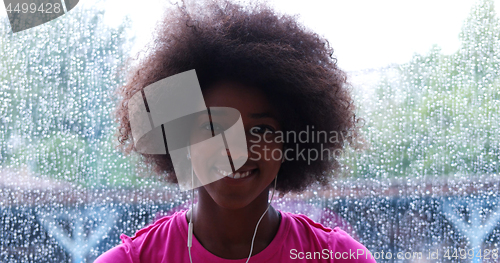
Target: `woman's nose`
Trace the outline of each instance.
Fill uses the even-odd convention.
[[[238,149],[232,149],[232,151],[229,151],[229,149],[223,149],[221,152],[222,155],[231,157],[232,160],[243,159],[243,158],[246,159],[248,158],[248,150],[246,149],[240,149],[240,147],[236,148]]]

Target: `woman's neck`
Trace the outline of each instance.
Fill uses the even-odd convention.
[[[194,209],[193,220],[195,237],[201,243],[203,247],[216,256],[227,259],[239,259],[248,257],[256,225],[258,221],[268,206],[268,191],[265,191],[247,206],[239,209],[228,209],[218,206],[205,190],[202,187],[198,189],[198,202]],[[269,245],[278,231],[280,220],[279,213],[271,206],[262,219],[259,225],[255,239],[252,255],[257,254]],[[191,211],[185,214],[188,220]]]

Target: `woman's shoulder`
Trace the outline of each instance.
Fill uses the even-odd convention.
[[[162,250],[159,246],[165,245],[165,241],[172,238],[178,240],[180,233],[180,228],[179,224],[185,215],[185,211],[181,211],[161,218],[157,220],[153,223],[137,231],[133,237],[123,234],[119,237],[123,243],[107,251],[96,259],[95,263],[120,262],[134,263],[143,261],[143,256],[154,257],[156,253],[154,252]]]
[[[368,249],[339,227],[330,228],[312,220],[307,215],[299,214],[295,214],[287,212],[281,212],[284,217],[288,217],[290,222],[289,240],[295,240],[294,236],[298,238],[300,244],[302,244],[303,249],[308,249],[308,251],[319,251],[324,254],[327,248],[329,256],[337,262],[344,262],[375,263],[375,262]]]
[[[153,223],[137,231],[135,235],[129,239],[133,241],[139,241],[147,237],[154,235],[161,235],[168,234],[168,229],[175,226],[180,220],[184,219],[186,211],[179,211],[181,212],[176,212],[170,215],[164,216],[158,219]],[[123,240],[126,235],[122,235],[120,238]]]
[[[325,238],[323,239],[328,239],[329,235],[334,230],[321,224],[316,222],[311,219],[306,215],[302,214],[295,214],[293,213],[280,211],[280,212],[286,220],[290,222],[289,228],[291,233],[313,233],[318,236]]]

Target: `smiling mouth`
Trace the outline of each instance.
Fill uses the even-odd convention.
[[[227,177],[235,179],[239,179],[247,177],[254,173],[255,170],[256,172],[256,169],[251,170],[243,172],[230,173],[225,171],[223,171],[219,169],[215,168],[218,173]]]

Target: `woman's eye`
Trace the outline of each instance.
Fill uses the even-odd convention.
[[[212,129],[212,125],[214,125],[213,126],[213,131],[218,131],[222,130],[222,126],[216,123],[212,123],[212,124],[208,123],[204,123],[206,124],[203,124],[201,128],[206,130],[211,131]]]
[[[254,134],[263,134],[267,132],[268,134],[269,132],[274,133],[275,131],[275,129],[269,126],[265,125],[260,125],[262,126],[256,126],[251,128],[250,132]]]

